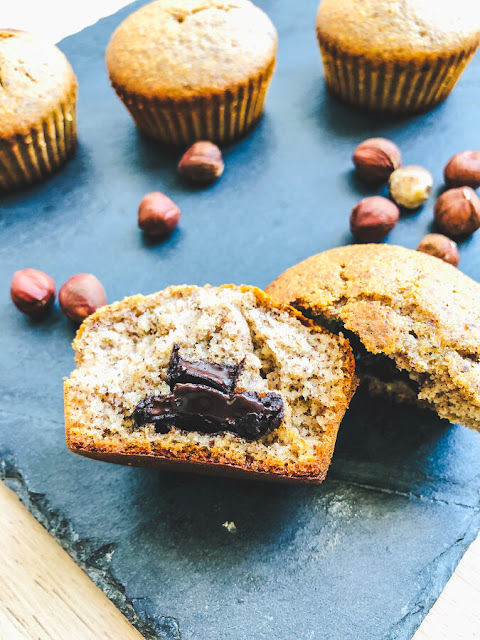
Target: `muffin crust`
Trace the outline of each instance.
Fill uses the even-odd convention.
[[[246,0],[181,0],[157,0],[132,14],[119,26],[113,35],[107,49],[106,60],[113,85],[128,93],[138,94],[149,100],[164,96],[174,99],[196,96],[200,92],[214,93],[225,91],[273,68],[277,40],[276,31],[267,16],[258,8]]]
[[[379,61],[393,56],[397,61],[406,62],[431,58],[436,59],[440,55],[445,57],[477,46],[480,38],[480,6],[467,0],[459,0],[453,8],[450,3],[433,0],[342,0],[323,0],[318,9],[316,25],[318,37],[327,44],[340,46],[345,53],[358,56],[377,57]]]

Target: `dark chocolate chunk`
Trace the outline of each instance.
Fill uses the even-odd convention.
[[[256,440],[266,433],[277,428],[283,420],[283,400],[279,394],[272,392],[261,394],[250,392],[228,394],[204,385],[187,383],[185,384],[176,384],[172,393],[166,395],[147,397],[138,404],[133,415],[136,427],[140,427],[146,424],[153,424],[158,433],[167,433],[173,426],[186,431],[196,431],[209,434],[225,432],[230,432],[248,440]]]
[[[236,365],[227,365],[200,361],[198,362],[190,362],[182,358],[179,354],[179,344],[174,344],[169,363],[167,378],[167,382],[172,392],[176,383],[190,383],[204,385],[217,389],[226,393],[233,393],[243,363]]]
[[[238,365],[225,365],[207,362],[189,362],[179,356],[179,344],[174,344],[169,363],[167,382],[171,390],[170,394],[147,397],[140,401],[133,414],[135,425],[138,429],[146,424],[153,424],[158,433],[166,433],[173,427],[188,431],[196,431],[210,434],[228,431],[249,440],[254,440],[281,425],[284,414],[281,394],[270,392],[263,394],[248,392],[235,392],[236,384],[243,362]]]

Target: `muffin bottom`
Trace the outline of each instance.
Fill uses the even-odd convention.
[[[378,60],[373,61],[364,56],[346,55],[335,47],[324,42],[319,42],[325,73],[325,80],[330,90],[343,100],[354,105],[377,111],[396,113],[410,113],[427,111],[444,101],[455,85],[462,72],[476,51],[476,46],[447,57],[440,57],[435,60],[403,62],[382,62]]]
[[[262,116],[267,91],[274,67],[273,63],[266,71],[246,83],[225,91],[203,96],[181,99],[165,98],[147,99],[139,95],[134,95],[124,92],[121,87],[112,83],[114,89],[129,111],[137,127],[148,136],[164,143],[177,146],[188,145],[198,140],[208,140],[219,143],[227,143],[241,137],[254,127]]]
[[[76,127],[76,89],[67,98],[60,108],[47,115],[37,127],[33,127],[27,135],[18,134],[9,139],[0,140],[0,192],[11,191],[38,181],[51,174],[63,165],[74,152],[77,140]]]

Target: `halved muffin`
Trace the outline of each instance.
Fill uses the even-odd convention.
[[[135,296],[98,310],[83,323],[74,342],[77,368],[65,383],[66,436],[69,449],[82,455],[119,463],[202,471],[210,473],[256,475],[264,478],[321,482],[326,474],[333,451],[339,425],[356,386],[353,356],[347,340],[315,325],[293,309],[273,303],[264,293],[253,287],[207,287],[181,286],[170,288],[149,296]]]

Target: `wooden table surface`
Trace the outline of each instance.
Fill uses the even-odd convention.
[[[118,610],[24,507],[13,492],[0,482],[0,564],[3,576],[0,592],[0,640],[141,640],[141,636]],[[480,640],[480,535],[469,548],[443,592],[416,633],[413,640]],[[126,0],[84,0],[80,3],[66,3],[61,0],[17,0],[1,8],[2,26],[40,32],[54,43],[130,3]]]

